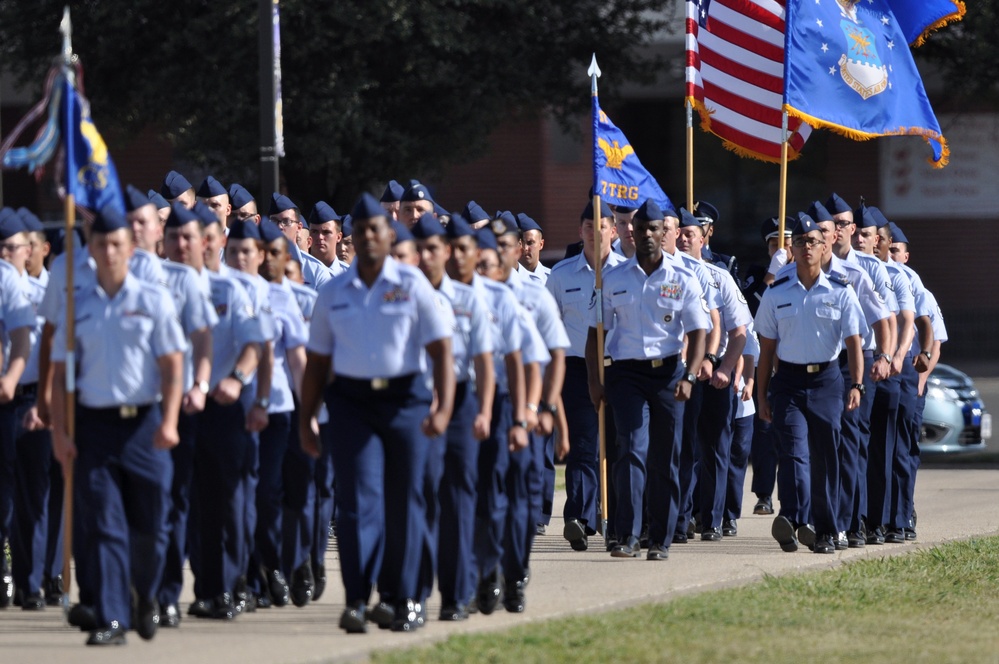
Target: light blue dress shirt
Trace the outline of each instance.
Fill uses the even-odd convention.
[[[472,287],[486,306],[493,347],[494,369],[498,395],[509,394],[508,377],[506,371],[505,356],[511,353],[524,350],[525,336],[524,320],[529,316],[519,306],[511,290],[505,286],[477,274],[473,276]]]
[[[581,358],[585,357],[585,345],[590,326],[591,310],[595,305],[595,270],[590,266],[583,253],[556,263],[549,275],[546,287],[554,298],[570,341],[570,347],[566,352],[567,356]],[[611,252],[602,267],[603,273],[627,260],[622,255]]]

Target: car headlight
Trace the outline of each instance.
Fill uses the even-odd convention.
[[[927,390],[927,398],[932,399],[946,401],[958,401],[960,398],[959,394],[951,388],[942,386],[929,386]]]

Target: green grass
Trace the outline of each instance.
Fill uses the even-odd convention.
[[[667,603],[637,607],[626,610],[530,624],[504,632],[455,636],[430,647],[373,654],[373,661],[445,664],[451,662],[607,662],[619,659],[626,662],[838,662],[999,662],[999,536],[953,543],[892,558],[859,560],[828,571],[765,579],[749,586],[678,598]]]

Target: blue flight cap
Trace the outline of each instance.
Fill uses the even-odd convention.
[[[400,202],[408,202],[422,200],[426,200],[432,203],[434,202],[429,190],[425,185],[417,183],[417,184],[411,186],[404,192],[400,198]]]
[[[470,236],[478,240],[475,230],[472,229],[468,221],[462,215],[454,214],[451,218],[450,223],[445,227],[445,231],[448,238],[453,240],[462,237]]]
[[[16,212],[11,208],[5,206],[0,209],[0,221],[5,220]]]
[[[592,197],[588,201],[580,217],[581,221],[587,219],[594,219]],[[613,218],[613,213],[609,205],[602,199],[600,201],[600,218]],[[619,206],[617,209],[621,209]]]
[[[234,240],[249,239],[262,240],[258,225],[251,220],[235,220],[229,227],[228,240]]]
[[[869,206],[868,210],[875,223],[875,224],[878,229],[890,225],[889,221],[880,210],[880,209],[874,206]]]
[[[447,234],[445,228],[441,223],[432,213],[427,212],[421,215],[414,225],[410,230],[413,237],[417,239],[427,239],[434,236],[443,236]]]
[[[330,221],[340,222],[341,218],[330,205],[323,201],[318,201],[314,206],[309,216],[308,221],[309,225],[320,225]]]
[[[151,189],[147,193],[147,197],[149,200],[158,210],[170,207],[170,203],[159,193]]]
[[[491,249],[498,252],[498,247],[495,234],[486,226],[475,231],[478,243],[479,249]]]
[[[639,208],[635,207],[622,205],[615,205],[611,206],[614,212],[615,211],[627,214],[635,211]]]
[[[869,207],[862,203],[853,213],[854,215],[854,220],[858,228],[869,228],[878,226],[877,220],[871,212],[872,208]]]
[[[531,231],[533,230],[543,234],[543,230],[535,220],[524,213],[518,213],[516,216],[518,226],[522,232]]]
[[[194,188],[190,182],[182,175],[175,170],[171,170],[164,179],[160,192],[163,197],[167,199],[175,199],[187,191]]]
[[[194,214],[197,220],[201,223],[204,228],[214,223],[220,222],[214,212],[204,203],[200,201],[197,201],[191,210]]]
[[[124,228],[128,228],[125,218],[114,206],[109,204],[103,207],[97,214],[91,228],[91,232],[105,234],[113,232]]]
[[[234,210],[238,210],[251,202],[255,201],[254,197],[250,193],[250,192],[241,185],[237,183],[233,183],[228,190],[228,194],[230,198],[230,202]]]
[[[778,237],[779,233],[779,217],[775,216],[763,221],[760,231],[762,237],[765,242],[772,238]],[[794,218],[785,216],[784,235],[788,236],[792,235],[792,229],[795,223]]]
[[[831,221],[833,220],[832,215],[828,209],[819,201],[814,201],[808,209],[808,214],[812,217],[815,222]]]
[[[387,216],[387,212],[371,194],[365,192],[359,198],[351,211],[350,217],[354,220],[370,219]]]
[[[135,187],[130,184],[126,186],[125,199],[125,208],[127,212],[132,212],[142,207],[151,203],[148,197]]]
[[[483,208],[477,204],[474,200],[470,200],[466,205],[461,214],[470,224],[485,220],[489,220],[490,218]]]
[[[638,209],[634,216],[634,220],[639,221],[649,221],[664,220],[665,216],[659,205],[653,199],[647,199]]]
[[[807,213],[799,212],[798,217],[795,223],[792,231],[792,235],[803,235],[813,231],[821,231],[817,224]]]
[[[410,179],[403,185],[404,189],[408,189],[417,186],[421,184],[420,180],[416,179]]]
[[[223,195],[229,195],[229,193],[223,185],[215,178],[211,175],[208,175],[200,185],[196,193],[198,197],[208,198]]]
[[[826,209],[833,214],[838,214],[853,211],[850,205],[835,192],[830,195],[825,204]]]
[[[893,222],[889,222],[889,226],[893,243],[903,243],[908,244],[908,239],[900,228]]]
[[[296,204],[288,197],[282,194],[275,192],[272,196],[271,202],[268,211],[268,216],[279,214],[285,211],[295,209],[297,212],[298,208]]]
[[[434,201],[434,214],[436,214],[438,218],[443,217],[450,218],[450,212],[446,210],[443,206],[435,202]]]
[[[192,222],[197,222],[204,225],[201,215],[195,209],[189,210],[179,203],[176,202],[171,205],[171,210],[164,227],[171,228],[180,227]],[[199,205],[203,208],[208,211],[214,222],[216,219],[214,215],[206,205],[198,203],[195,208]]]
[[[392,244],[394,246],[407,241],[415,241],[415,238],[412,232],[402,223],[396,220],[392,220],[390,223],[392,228],[395,232],[396,236]]]
[[[399,202],[405,190],[403,186],[397,181],[393,179],[388,182],[380,199],[380,202],[389,203]]]
[[[498,211],[495,217],[488,226],[496,236],[500,236],[511,233],[519,235],[520,231],[515,218],[511,212],[507,211]]]
[[[702,222],[700,217],[696,217],[684,208],[682,206],[679,210],[678,224],[678,228],[694,227],[701,228]]]
[[[701,224],[710,223],[715,223],[720,219],[720,215],[716,207],[705,201],[697,201],[693,207],[693,212],[695,213],[695,217]]]
[[[260,237],[265,243],[270,243],[281,238],[285,237],[280,228],[273,222],[268,219],[262,219],[259,224],[258,228]]]
[[[6,240],[19,233],[25,232],[28,230],[25,226],[19,214],[8,208],[4,208],[10,212],[4,215],[0,221],[0,240]]]
[[[341,229],[344,236],[352,236],[352,215],[348,214],[342,217],[341,222]]]
[[[28,232],[44,232],[44,227],[38,217],[31,211],[25,207],[18,208],[17,213],[20,217],[23,224]]]

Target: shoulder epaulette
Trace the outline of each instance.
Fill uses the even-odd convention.
[[[790,277],[786,275],[786,276],[783,277],[773,282],[770,286],[770,288],[773,288],[782,284],[789,281]]]

